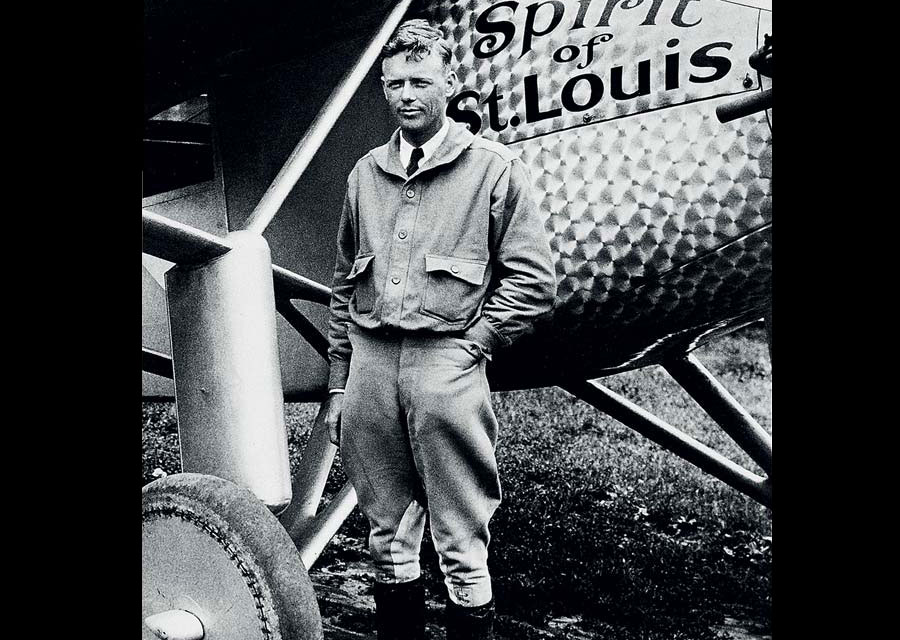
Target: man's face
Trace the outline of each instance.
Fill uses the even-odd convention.
[[[390,108],[399,121],[400,126],[409,142],[418,145],[426,141],[440,129],[444,120],[444,112],[449,98],[453,95],[456,79],[455,74],[444,66],[439,54],[432,50],[427,56],[423,56],[420,60],[408,59],[405,51],[385,59],[382,63],[382,74],[383,89]]]

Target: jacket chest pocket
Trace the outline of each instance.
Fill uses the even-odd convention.
[[[371,261],[375,258],[374,254],[357,256],[352,267],[345,280],[354,283],[354,292],[352,301],[355,305],[356,309],[359,313],[368,313],[373,309],[375,298],[375,293],[372,275]]]
[[[472,318],[480,303],[484,293],[483,284],[487,262],[432,255],[425,255],[425,268],[427,276],[421,311],[449,323],[463,323]]]

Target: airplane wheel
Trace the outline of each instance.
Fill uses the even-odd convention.
[[[143,640],[154,640],[161,637],[202,638],[206,640],[321,640],[323,636],[321,620],[313,588],[299,554],[285,529],[264,504],[249,491],[221,478],[199,474],[184,473],[165,477],[146,485],[142,491]],[[197,621],[202,625],[201,636],[189,629],[198,628]]]

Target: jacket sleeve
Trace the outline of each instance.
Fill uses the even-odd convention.
[[[526,167],[520,159],[515,158],[504,169],[493,190],[491,198],[491,240],[493,251],[493,266],[492,285],[488,292],[479,321],[466,332],[466,336],[486,348],[488,353],[495,351],[498,347],[507,346],[529,331],[537,318],[551,310],[557,286],[548,235],[531,192],[531,183]]]
[[[348,325],[351,321],[349,309],[349,301],[354,289],[354,284],[345,280],[353,264],[355,253],[355,236],[353,226],[355,200],[351,196],[350,182],[345,197],[340,218],[337,237],[337,251],[332,286],[328,332],[329,347],[328,352],[330,368],[329,374],[328,389],[343,389],[347,380],[352,349],[348,336]]]

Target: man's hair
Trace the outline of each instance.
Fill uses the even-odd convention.
[[[441,30],[425,19],[414,19],[403,22],[382,49],[382,59],[390,57],[405,51],[408,60],[420,60],[432,51],[437,51],[446,67],[450,65],[451,57],[451,50]]]

